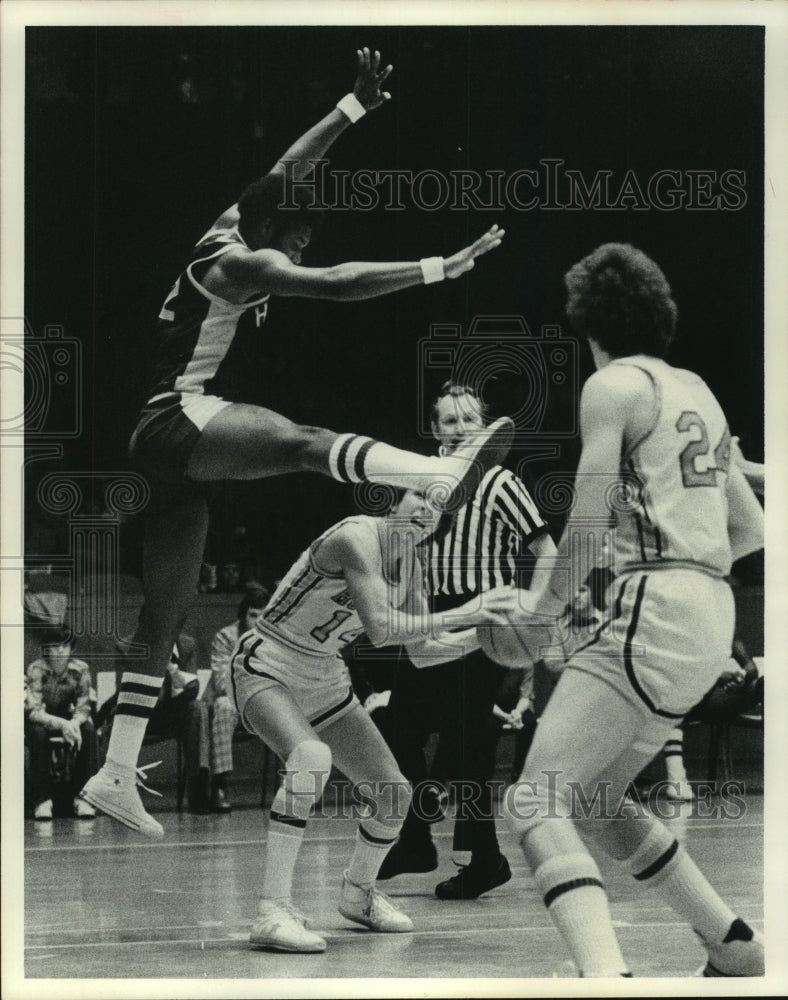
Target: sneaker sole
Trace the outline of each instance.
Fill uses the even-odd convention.
[[[457,486],[450,494],[445,503],[441,505],[446,514],[454,513],[467,503],[475,494],[484,476],[489,470],[502,463],[508,454],[514,437],[515,426],[510,417],[501,417],[490,425],[488,438],[481,447]]]
[[[158,840],[164,836],[164,830],[158,823],[154,826],[144,825],[132,814],[120,809],[116,805],[104,800],[101,796],[87,791],[83,789],[78,796],[96,809],[134,831]]]
[[[288,946],[281,943],[250,937],[249,942],[252,947],[257,948],[262,948],[290,953],[301,953],[306,954],[323,953],[327,950],[325,941],[320,945],[316,943],[314,947],[304,947]]]

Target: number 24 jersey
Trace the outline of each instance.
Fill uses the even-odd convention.
[[[728,511],[726,488],[731,450],[731,439],[724,413],[708,386],[695,373],[670,366],[667,362],[644,355],[615,360],[611,364],[633,366],[647,373],[654,389],[655,411],[650,431],[638,442],[630,442],[623,455],[621,472],[632,488],[620,504],[615,504],[615,571],[645,566],[652,570],[684,563],[717,576],[728,575],[732,560],[727,527]]]

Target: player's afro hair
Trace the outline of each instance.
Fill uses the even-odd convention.
[[[268,219],[274,223],[274,239],[280,237],[293,222],[307,222],[315,231],[322,220],[325,210],[317,205],[314,193],[295,186],[286,192],[284,175],[270,173],[251,184],[245,189],[238,201],[239,221],[239,230],[244,239],[249,241],[258,228]]]
[[[567,293],[567,316],[574,330],[580,335],[593,340],[614,358],[641,353],[664,358],[675,336],[677,311],[668,282],[659,267],[644,253],[628,244],[608,243],[599,247],[571,268],[564,277]]]

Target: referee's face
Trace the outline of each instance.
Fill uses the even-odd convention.
[[[440,443],[443,454],[451,454],[460,446],[467,436],[484,427],[482,408],[478,399],[468,392],[460,395],[445,394],[437,403],[435,417],[432,422],[433,434]]]

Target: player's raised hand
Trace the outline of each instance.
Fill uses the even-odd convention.
[[[381,86],[391,73],[393,68],[391,64],[380,70],[380,55],[379,51],[370,52],[370,48],[357,49],[358,71],[353,90],[354,95],[367,111],[379,106],[392,97],[388,91],[381,91]]]
[[[481,256],[493,250],[499,246],[506,232],[496,224],[492,227],[471,245],[446,258],[444,262],[444,273],[446,278],[456,278],[470,270],[474,267],[476,258]]]

